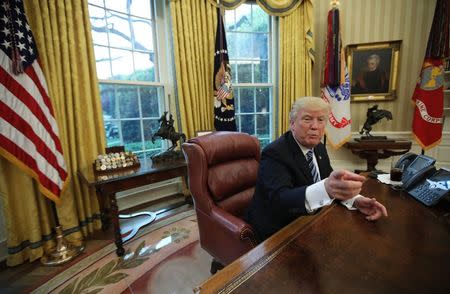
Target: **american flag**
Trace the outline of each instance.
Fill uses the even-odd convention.
[[[26,172],[38,181],[40,191],[49,198],[58,202],[62,190],[67,177],[67,173],[57,127],[44,76],[38,60],[37,50],[31,30],[26,18],[22,0],[6,0],[0,6],[0,154]]]

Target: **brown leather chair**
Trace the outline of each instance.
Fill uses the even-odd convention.
[[[200,243],[203,249],[213,256],[211,267],[211,273],[215,273],[220,267],[230,263],[257,245],[256,232],[244,221],[245,212],[253,196],[260,159],[260,147],[257,139],[245,133],[231,132],[216,132],[203,136],[193,138],[182,144],[182,148],[188,165],[189,187],[194,200],[200,236]]]

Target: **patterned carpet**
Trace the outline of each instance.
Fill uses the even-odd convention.
[[[31,293],[193,293],[193,288],[199,285],[210,276],[209,269],[211,258],[204,250],[200,248],[197,222],[194,212],[190,210],[154,224],[145,229],[124,246],[126,251],[125,255],[121,258],[117,257],[114,244],[109,244],[104,248],[88,256],[39,287]]]

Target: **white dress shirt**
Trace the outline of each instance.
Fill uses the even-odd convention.
[[[307,187],[305,193],[305,205],[307,212],[311,214],[318,209],[324,206],[330,205],[335,199],[330,197],[326,191],[324,183],[326,179],[322,179],[316,158],[316,157],[313,151],[313,162],[315,166],[321,180]],[[342,200],[341,203],[350,210],[356,210],[357,208],[353,207],[353,203],[357,197],[363,197],[359,194],[354,197],[350,199],[346,200]],[[301,144],[294,138],[306,158],[306,153],[310,150]]]

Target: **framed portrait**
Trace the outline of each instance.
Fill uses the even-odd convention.
[[[351,100],[356,102],[359,101],[368,101],[391,100],[396,99],[397,82],[398,76],[401,40],[394,41],[356,44],[347,45],[346,49],[347,61],[351,87]]]

